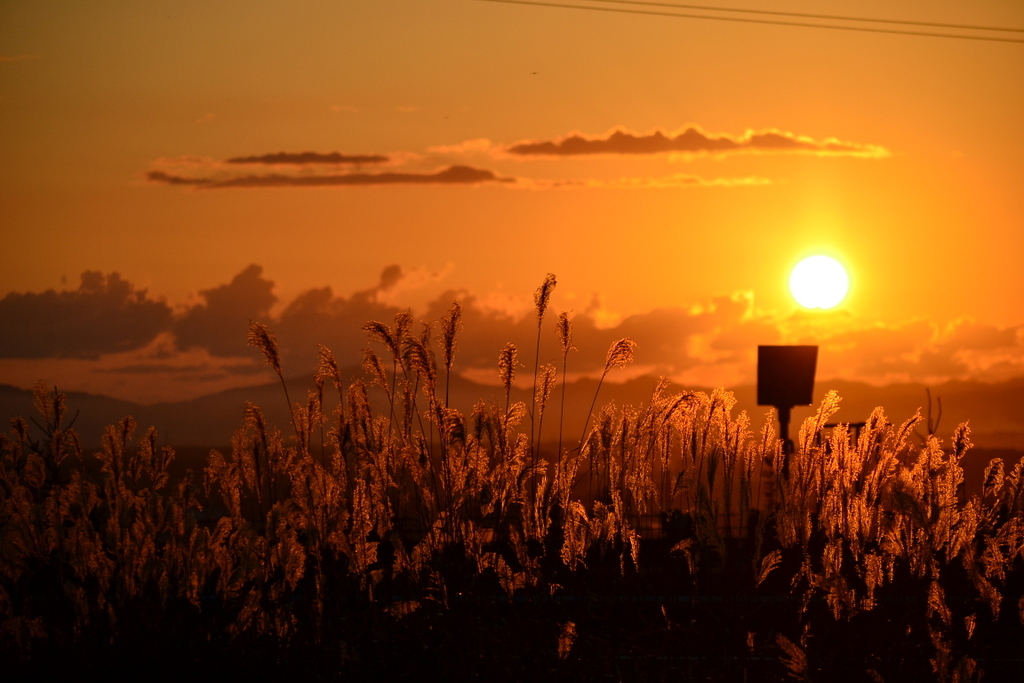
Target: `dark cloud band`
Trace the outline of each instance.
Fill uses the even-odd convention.
[[[41,293],[8,293],[0,302],[0,358],[45,358],[50,357],[95,358],[103,354],[135,349],[146,345],[172,324],[172,311],[165,302],[148,298],[146,290],[139,290],[115,273],[106,275],[93,271],[82,273],[80,287],[74,291],[48,291]]]
[[[235,157],[227,159],[227,163],[236,164],[257,164],[274,165],[281,164],[296,165],[319,164],[352,164],[381,163],[389,161],[389,157],[382,155],[346,155],[339,153],[320,153],[312,152],[290,153],[281,152],[256,156]]]
[[[674,135],[667,135],[659,130],[646,134],[637,134],[619,128],[602,137],[593,137],[577,134],[551,141],[530,141],[518,143],[507,148],[508,153],[521,156],[572,156],[606,154],[627,155],[642,155],[672,153],[705,153],[720,154],[750,152],[773,153],[808,153],[867,156],[881,156],[886,153],[881,147],[842,142],[832,139],[820,141],[780,131],[751,132],[740,138],[724,135],[707,134],[694,126]]]
[[[258,352],[246,343],[246,331],[251,320],[267,321],[275,331],[284,363],[296,373],[315,366],[318,343],[329,347],[343,363],[359,358],[368,339],[360,330],[371,319],[388,323],[402,312],[387,293],[401,289],[408,275],[397,264],[384,268],[375,286],[340,297],[328,287],[306,290],[275,314],[275,283],[263,275],[262,267],[252,264],[226,283],[198,292],[198,301],[178,312],[114,274],[85,273],[77,291],[9,294],[0,301],[0,358],[89,358],[146,348],[161,334],[169,343],[140,357],[123,359],[110,372],[139,375],[184,375],[204,371],[210,359],[258,359]],[[819,375],[857,380],[938,382],[953,379],[1003,380],[1024,375],[1024,326],[998,327],[962,318],[943,327],[922,319],[902,324],[862,324],[850,319],[825,332],[815,317],[801,314],[784,319],[755,311],[752,294],[715,298],[699,307],[658,309],[626,317],[611,327],[601,324],[601,303],[596,299],[572,318],[574,346],[569,374],[598,376],[606,361],[605,352],[615,340],[628,336],[642,345],[636,359],[644,371],[694,383],[711,376],[718,383],[746,381],[755,362],[755,350],[760,343],[819,343],[824,363]],[[421,319],[428,322],[443,319],[455,299],[462,305],[463,332],[459,335],[457,373],[495,380],[497,352],[508,342],[532,344],[538,327],[535,315],[517,317],[488,308],[467,291],[449,290],[434,299]],[[211,364],[219,373],[242,374],[261,371],[262,363],[218,363]],[[544,334],[541,358],[558,358],[555,334]],[[177,354],[197,352],[189,358]]]
[[[429,184],[447,184],[462,185],[494,182],[501,183],[513,183],[514,179],[501,177],[489,170],[456,165],[433,173],[386,172],[376,173],[356,173],[333,175],[309,175],[295,176],[274,174],[270,175],[251,175],[227,179],[189,178],[156,171],[147,174],[147,178],[153,182],[175,185],[189,185],[205,189],[279,187],[365,186],[372,185]]]

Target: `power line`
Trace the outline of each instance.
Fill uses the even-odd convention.
[[[889,29],[859,26],[848,26],[737,17],[731,17],[677,13],[616,7],[602,7],[574,5],[552,2],[542,2],[534,0],[479,0],[486,2],[583,10],[693,19],[698,19],[742,23],[815,28],[900,35],[906,35],[1023,44],[1024,39],[977,35],[955,34]]]
[[[586,0],[584,1],[629,5],[654,6],[680,9],[781,16],[846,21],[851,21],[900,25],[959,29],[1024,33],[1024,28],[1000,27],[902,20],[805,13],[778,11],[731,8],[636,0]]]

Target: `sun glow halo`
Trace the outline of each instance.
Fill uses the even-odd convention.
[[[789,283],[791,294],[801,306],[808,308],[830,309],[838,305],[845,297],[849,288],[849,278],[843,266],[832,257],[817,255],[803,259],[791,272]]]

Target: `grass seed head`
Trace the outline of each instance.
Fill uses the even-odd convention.
[[[518,355],[516,345],[510,342],[505,345],[499,355],[499,376],[507,394],[510,390],[514,379],[515,371],[518,361]]]
[[[567,621],[560,626],[560,631],[558,643],[558,658],[564,661],[569,655],[577,635],[576,630],[575,623],[571,621]]]
[[[318,375],[322,377],[327,377],[331,379],[335,387],[340,391],[342,383],[341,375],[339,367],[333,354],[330,349],[322,345],[318,345],[319,349]]]
[[[407,310],[398,312],[395,316],[394,340],[397,345],[401,345],[405,337],[409,335],[414,321],[414,319],[410,311]]]
[[[403,345],[402,356],[403,363],[421,377],[432,386],[436,383],[436,369],[433,354],[426,345],[426,341],[409,336],[405,340]],[[429,332],[429,326],[425,329]]]
[[[369,321],[363,325],[363,330],[367,332],[370,338],[381,343],[388,348],[393,357],[397,358],[399,354],[398,346],[396,342],[396,336],[386,324],[378,321]]]
[[[266,325],[262,323],[250,321],[248,336],[248,343],[260,349],[264,354],[268,363],[280,377],[282,373],[278,345],[275,338]]]
[[[539,407],[539,411],[542,413],[549,400],[555,384],[556,371],[556,367],[554,363],[546,363],[540,367],[540,380],[536,389],[535,401]]]
[[[371,383],[378,385],[387,392],[390,392],[387,376],[387,371],[382,360],[369,346],[363,348],[363,357],[362,366],[365,372],[372,377]]]
[[[610,347],[606,359],[605,372],[617,367],[623,367],[633,361],[633,349],[637,346],[636,342],[629,338],[623,338],[613,343]]]
[[[568,353],[575,348],[572,344],[572,325],[567,312],[562,312],[559,316],[556,326],[557,331],[562,350],[563,359],[567,357]]]
[[[548,305],[551,293],[556,285],[556,278],[554,274],[548,273],[543,284],[535,291],[535,302],[538,320],[542,319]]]
[[[461,325],[462,307],[457,301],[452,304],[448,314],[441,321],[441,336],[440,343],[446,368],[450,370],[452,366],[456,347],[457,346],[456,335]]]

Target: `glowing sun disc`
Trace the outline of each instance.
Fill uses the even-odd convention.
[[[847,294],[849,287],[849,279],[843,266],[833,258],[817,254],[802,260],[792,271],[789,281],[790,290],[793,296],[800,305],[809,308],[829,309],[839,304]]]

